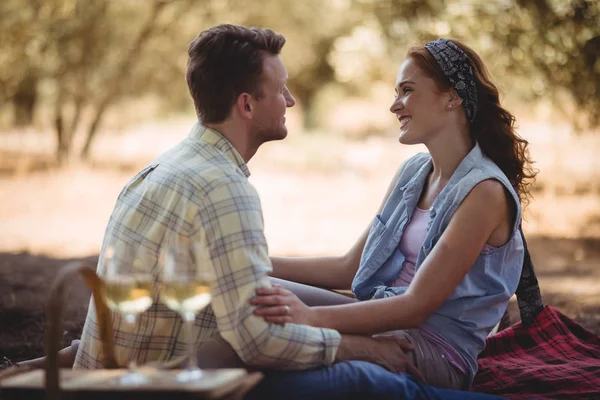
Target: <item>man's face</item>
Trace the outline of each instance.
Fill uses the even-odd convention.
[[[287,135],[286,121],[285,114],[287,108],[291,107],[295,104],[295,100],[287,88],[286,83],[288,78],[286,69],[279,55],[265,55],[263,61],[263,68],[261,84],[259,86],[261,91],[262,97],[255,102],[253,111],[252,126],[252,134],[259,144],[269,141],[284,139]]]

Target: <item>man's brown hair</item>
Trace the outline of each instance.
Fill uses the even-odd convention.
[[[260,85],[264,53],[275,55],[279,54],[285,42],[285,38],[269,29],[254,28],[225,24],[221,24],[204,31],[190,43],[188,50],[189,57],[186,75],[187,83],[200,121],[204,123],[219,123],[228,118],[232,107],[240,93],[248,93],[257,98],[261,98]]]

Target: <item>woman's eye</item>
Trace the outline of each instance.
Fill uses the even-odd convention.
[[[408,93],[408,92],[412,91],[412,89],[408,87],[404,87],[403,90],[404,93]]]

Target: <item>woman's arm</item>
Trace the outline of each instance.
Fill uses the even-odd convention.
[[[349,289],[355,274],[358,269],[364,246],[370,229],[370,224],[351,248],[345,255],[337,257],[320,257],[306,258],[284,257],[271,257],[273,268],[272,276],[278,278],[314,286],[330,289]],[[396,173],[389,186],[377,213],[380,213],[384,205],[392,191],[397,181],[402,168],[402,166]]]
[[[503,185],[493,180],[487,180],[477,185],[458,208],[445,231],[436,245],[419,269],[405,294],[389,298],[340,306],[324,307],[315,307],[315,325],[332,328],[344,333],[373,334],[393,330],[418,327],[436,310],[444,303],[470,269],[487,241],[495,231],[500,230],[507,230],[506,241],[510,236],[510,229],[506,229],[511,223],[509,203]]]
[[[349,251],[344,256],[334,257],[309,257],[305,258],[295,257],[271,257],[273,268],[272,276],[282,279],[328,289],[349,289],[359,263],[362,252],[370,227],[369,226],[361,235],[357,241]]]
[[[280,306],[259,309],[254,312],[276,323],[294,322],[335,329],[342,333],[363,334],[374,334],[394,330],[418,327],[436,310],[444,303],[470,269],[487,241],[494,236],[496,240],[500,232],[505,242],[509,239],[511,233],[512,219],[510,204],[503,187],[498,181],[488,180],[477,185],[458,208],[437,244],[420,267],[405,294],[388,298],[336,306],[309,308],[298,302],[292,295],[279,293],[271,296],[259,296],[253,300],[253,304],[274,305]]]

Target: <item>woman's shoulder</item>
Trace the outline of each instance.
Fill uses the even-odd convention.
[[[514,223],[513,229],[517,229],[521,218],[521,203],[518,195],[508,179],[495,163],[479,165],[468,172],[462,180],[462,185],[459,184],[455,194],[464,200],[469,197],[471,204],[478,204],[489,210],[512,210]]]
[[[455,190],[462,192],[469,193],[476,188],[485,195],[499,196],[506,192],[510,193],[517,203],[519,198],[513,186],[502,170],[493,163],[483,163],[477,165],[469,171],[457,181]]]
[[[474,167],[467,175],[469,175],[474,178],[485,179],[494,179],[501,182],[505,186],[512,188],[512,186],[507,176],[497,164],[487,157],[483,157]]]

